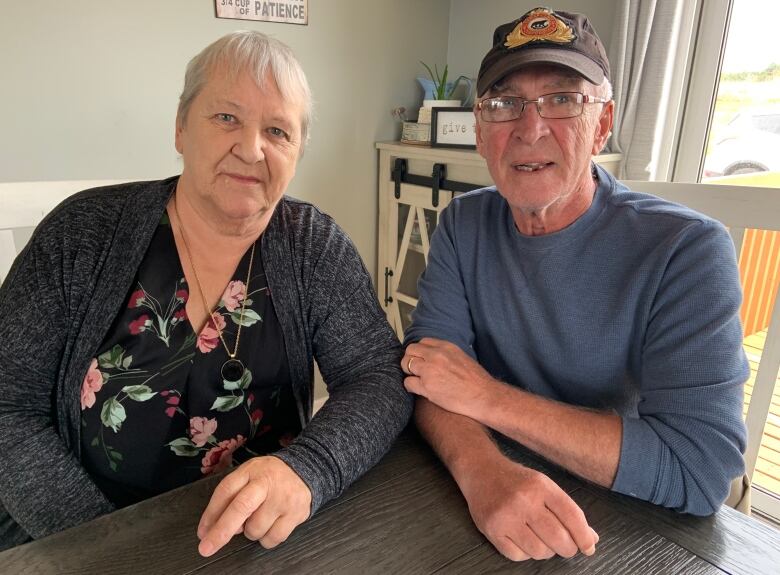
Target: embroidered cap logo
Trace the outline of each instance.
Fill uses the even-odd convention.
[[[571,27],[551,13],[548,9],[539,8],[529,12],[506,37],[504,45],[510,49],[525,45],[531,42],[552,42],[560,44],[570,43],[577,38]]]

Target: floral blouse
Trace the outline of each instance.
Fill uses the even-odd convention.
[[[196,335],[185,311],[189,291],[166,213],[155,233],[126,302],[90,365],[81,390],[82,464],[102,491],[117,507],[125,506],[224,469],[256,455],[266,454],[288,444],[302,430],[292,389],[284,341],[263,270],[259,241],[257,245],[248,290],[246,285],[249,251],[243,256],[212,317]],[[221,369],[228,356],[218,334],[219,328],[232,352],[245,299],[245,305],[237,358],[245,365],[244,375],[237,381],[224,380]]]

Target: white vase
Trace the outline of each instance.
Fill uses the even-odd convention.
[[[434,100],[425,99],[423,102],[423,107],[427,108],[440,107],[461,107],[462,105],[461,100],[453,99],[455,100]]]

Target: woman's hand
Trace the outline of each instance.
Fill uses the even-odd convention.
[[[294,471],[280,459],[272,456],[265,456],[251,459],[226,476],[216,488],[201,518],[197,532],[200,542],[198,549],[200,554],[205,557],[211,556],[229,542],[233,535],[243,532],[248,539],[259,541],[264,548],[271,548],[286,540],[294,529],[310,516],[311,493],[308,487]]]

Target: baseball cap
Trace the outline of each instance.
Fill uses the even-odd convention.
[[[576,72],[593,84],[599,84],[610,75],[609,63],[601,40],[585,15],[553,10],[549,8],[538,7],[529,11],[520,18],[497,27],[493,36],[493,46],[481,63],[477,83],[477,95],[481,96],[494,84],[506,75],[530,64],[542,63],[563,66]]]

